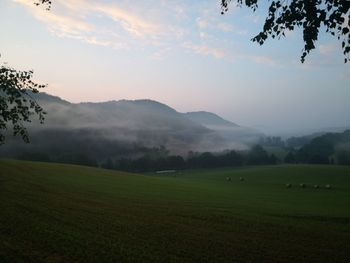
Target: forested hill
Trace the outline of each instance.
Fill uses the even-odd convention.
[[[37,154],[48,156],[52,160],[57,161],[75,158],[85,158],[99,161],[108,158],[130,157],[142,155],[146,149],[164,147],[173,154],[185,155],[190,151],[220,151],[226,149],[247,149],[259,140],[260,133],[246,132],[245,128],[236,127],[228,132],[230,136],[223,135],[218,129],[207,126],[164,104],[151,100],[125,100],[94,103],[90,102],[78,103],[71,103],[58,97],[43,93],[35,95],[37,100],[47,113],[44,126],[34,121],[28,128],[31,144],[24,144],[19,138],[13,139],[9,133],[5,145],[0,147],[0,157],[16,158],[20,156]]]
[[[328,133],[314,138],[304,145],[299,149],[292,148],[286,157],[286,162],[292,163],[296,162],[303,163],[311,163],[324,164],[333,163],[346,165],[350,165],[350,130],[346,130],[341,133]]]

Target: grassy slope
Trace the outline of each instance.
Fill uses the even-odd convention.
[[[350,262],[350,167],[324,166],[288,166],[182,172],[176,178],[169,175],[137,175],[76,166],[0,160],[0,260],[11,262],[62,262],[73,261],[96,262],[114,262],[118,260],[124,262],[248,262]],[[293,187],[289,190],[284,187],[285,183],[297,184],[302,183],[323,185],[329,183],[336,187],[331,190]],[[225,180],[228,175],[233,179],[230,183]],[[245,182],[239,182],[239,177],[245,177]]]

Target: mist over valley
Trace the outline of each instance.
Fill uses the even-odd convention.
[[[82,152],[89,158],[101,161],[107,158],[135,157],[143,153],[146,148],[165,147],[170,154],[186,156],[189,151],[200,152],[210,151],[215,152],[229,149],[246,150],[257,142],[263,134],[257,130],[235,124],[209,112],[195,112],[181,113],[166,105],[152,100],[125,100],[96,103],[89,102],[83,103],[71,103],[60,98],[44,93],[35,94],[36,100],[44,109],[47,114],[43,126],[34,120],[28,127],[31,144],[25,144],[18,138],[13,138],[11,134],[7,134],[7,143],[0,148],[0,156],[9,157],[18,157],[26,153],[43,153],[51,155],[63,155],[72,154],[77,151]]]

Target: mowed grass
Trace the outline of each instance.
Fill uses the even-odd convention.
[[[71,165],[41,163],[0,160],[0,262],[350,262],[350,167],[334,166],[279,166],[189,171],[173,174],[153,174],[139,175]],[[325,189],[325,184],[332,184],[332,189]],[[306,188],[299,187],[299,183],[306,183]],[[313,184],[318,184],[321,188],[313,189]],[[292,188],[285,188],[286,183],[292,184]]]

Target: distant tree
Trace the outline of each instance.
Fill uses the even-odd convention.
[[[303,33],[304,48],[301,57],[301,62],[303,63],[308,53],[315,48],[315,44],[318,39],[321,27],[324,27],[327,33],[337,37],[341,42],[341,46],[343,50],[345,64],[350,58],[350,22],[349,18],[350,0],[291,0],[289,1],[279,0],[277,1],[270,1],[268,12],[262,31],[251,40],[263,46],[268,37],[279,38],[285,35],[287,31],[292,31],[297,28],[301,28]],[[258,0],[221,0],[222,14],[228,11],[230,2],[235,2],[240,6],[244,5],[251,8],[255,11],[258,7]]]
[[[307,135],[309,136],[295,137],[291,137],[286,140],[286,146],[290,148],[299,148],[310,142],[313,138],[317,137],[317,135]]]
[[[291,151],[285,156],[284,161],[286,163],[296,163],[296,158],[295,154]]]
[[[114,168],[117,170],[128,171],[132,170],[131,169],[132,162],[131,160],[124,157],[117,161]]]
[[[66,163],[80,165],[96,167],[97,165],[96,161],[85,154],[83,153],[70,153],[68,152],[62,155],[58,158],[53,161],[61,163]]]
[[[269,136],[265,137],[261,137],[259,141],[259,144],[265,146],[283,147],[285,146],[285,144],[281,137],[277,136]]]
[[[337,159],[337,163],[341,165],[350,165],[350,151],[343,150],[339,150],[341,151],[338,151],[336,155]]]
[[[132,165],[133,171],[140,172],[146,171],[145,172],[152,170],[152,160],[147,156],[143,156],[133,161]]]
[[[269,164],[277,164],[278,160],[279,161],[277,157],[273,154],[272,153],[269,157]]]
[[[107,158],[107,160],[101,164],[101,167],[105,169],[113,169],[115,168],[112,160],[110,159],[112,158]]]
[[[178,156],[170,156],[166,158],[166,169],[173,169],[177,170],[180,169],[184,169],[185,167],[185,162],[183,158],[184,157]]]
[[[45,153],[37,152],[27,152],[20,154],[18,157],[18,159],[22,160],[35,161],[45,162],[49,162],[51,161],[49,155]]]
[[[251,165],[270,164],[271,160],[269,155],[268,154],[261,145],[254,145],[249,152],[248,157],[248,164]]]
[[[308,161],[311,164],[329,164],[329,158],[326,156],[319,154],[313,154],[315,155],[311,155]]]
[[[334,154],[335,146],[339,136],[342,136],[338,134],[329,133],[315,138],[298,150],[297,155],[297,160],[301,162],[308,163],[321,163],[319,164],[329,163],[329,157]]]
[[[224,166],[239,166],[243,164],[243,157],[235,151],[231,150],[233,151],[231,151],[223,156],[220,158],[224,160]]]

